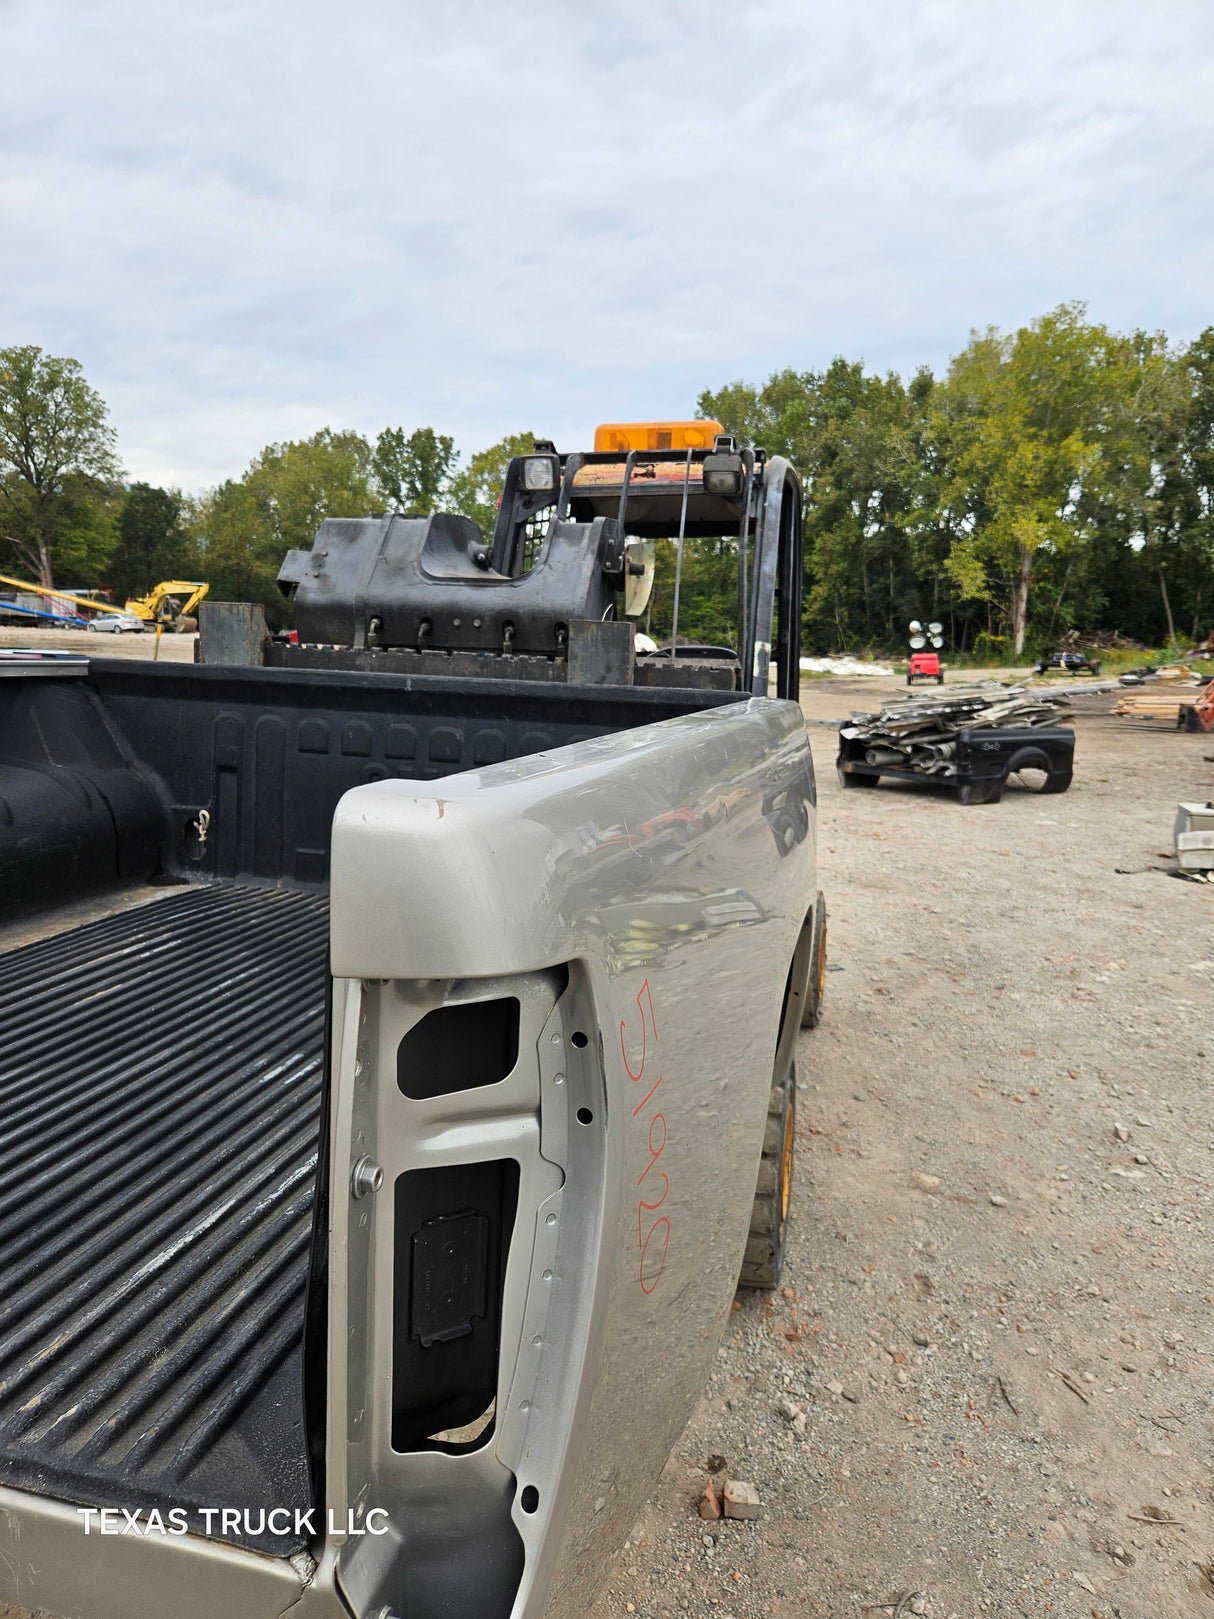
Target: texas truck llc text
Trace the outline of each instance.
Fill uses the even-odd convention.
[[[275,1536],[315,1536],[317,1532],[317,1509],[238,1509],[218,1508],[198,1509],[205,1536],[252,1537],[268,1533]],[[84,1519],[84,1534],[184,1536],[192,1531],[184,1508],[174,1508],[163,1514],[157,1509],[102,1509],[77,1507],[76,1512]],[[360,1527],[352,1508],[345,1524],[338,1524],[333,1508],[328,1510],[328,1533],[355,1536],[364,1534],[381,1535],[389,1531],[388,1513],[383,1509],[371,1508]]]

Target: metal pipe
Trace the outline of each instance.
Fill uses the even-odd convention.
[[[637,450],[630,450],[627,455],[625,466],[619,507],[617,517],[622,529],[625,522],[627,503],[631,477],[637,454]]]
[[[754,450],[743,451],[746,474],[743,495],[743,513],[738,542],[738,569],[737,646],[739,661],[744,671],[749,665],[749,645],[747,556],[749,535],[750,507],[755,459]]]
[[[677,549],[671,644],[671,662],[672,668],[677,660],[677,643],[678,621],[681,581],[681,573],[689,488],[690,473],[693,453],[690,447],[687,451]]]
[[[576,474],[586,462],[586,455],[582,452],[572,452],[567,457],[557,507],[556,520],[565,521],[568,516],[573,484]]]
[[[751,569],[750,592],[748,609],[747,662],[743,669],[744,689],[751,689],[755,653],[758,636],[758,609],[765,534],[767,502],[764,496],[756,522],[754,551]]]

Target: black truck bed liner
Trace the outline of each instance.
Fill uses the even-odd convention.
[[[304,1434],[301,1345],[321,1099],[328,933],[328,901],[315,894],[224,885],[192,887],[6,954],[0,996],[0,1448],[8,1482],[90,1506],[243,1508],[308,1507],[311,1498]],[[293,1551],[306,1537],[239,1536],[278,1553]]]

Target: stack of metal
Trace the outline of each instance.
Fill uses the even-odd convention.
[[[915,770],[925,774],[947,777],[956,775],[956,745],[959,732],[987,727],[1013,728],[1056,725],[1069,718],[1064,697],[1046,696],[1023,685],[987,680],[970,686],[947,688],[928,694],[922,693],[889,702],[874,713],[852,712],[850,723],[841,726],[841,738],[860,741],[864,746],[864,760],[868,765]]]

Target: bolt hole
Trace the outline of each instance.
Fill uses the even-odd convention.
[[[539,1504],[539,1491],[534,1485],[527,1485],[522,1491],[519,1498],[520,1505],[523,1511],[532,1515],[537,1509]]]
[[[581,1107],[577,1109],[576,1116],[578,1122],[583,1125],[590,1125],[593,1121],[593,1114],[591,1110],[585,1107]]]
[[[586,1047],[588,1043],[588,1037],[583,1031],[575,1031],[571,1037],[571,1042],[573,1046],[580,1049]]]

